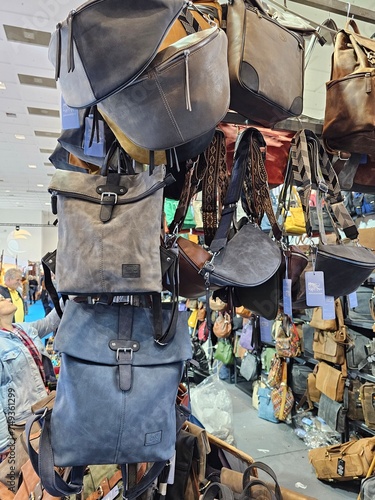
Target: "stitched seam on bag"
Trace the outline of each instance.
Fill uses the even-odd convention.
[[[157,71],[154,72],[155,78],[155,82],[156,84],[163,101],[166,110],[168,114],[170,119],[182,141],[184,140],[184,139],[180,130],[173,116],[173,114],[167,100],[164,92],[158,80],[158,76],[156,72]]]

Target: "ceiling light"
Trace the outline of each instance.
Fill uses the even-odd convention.
[[[18,42],[44,46],[48,47],[50,42],[51,34],[48,32],[30,29],[26,29],[21,27],[8,25],[3,25],[8,41]]]
[[[10,118],[15,118],[18,116],[14,113],[8,112],[6,112],[6,116]]]
[[[19,140],[24,140],[26,139],[25,135],[19,134],[15,134],[15,138]]]
[[[45,205],[49,205],[48,206],[52,204],[49,202],[45,202]]]
[[[33,133],[38,137],[44,137],[55,138],[59,138],[61,134],[62,133],[57,132],[41,131],[37,130]]]
[[[37,187],[44,187],[44,185],[42,184],[37,184]]]
[[[6,88],[6,87],[5,83],[4,83],[0,81],[0,90],[5,90]]]
[[[22,74],[18,74],[18,77],[21,84],[26,85],[30,85],[42,87],[52,88],[56,88],[56,82],[54,78],[41,77],[37,76]]]
[[[5,190],[6,193],[10,193],[10,190]]]
[[[35,165],[29,164],[28,167],[32,169],[36,169],[38,167]]]
[[[55,151],[52,149],[44,148],[40,148],[40,152],[46,154],[51,154]]]
[[[60,112],[57,110],[43,108],[27,107],[29,114],[36,115],[47,116],[54,117],[58,118],[60,116]]]

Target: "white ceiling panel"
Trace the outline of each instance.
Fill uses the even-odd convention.
[[[31,210],[50,211],[49,207],[44,203],[49,203],[50,199],[47,189],[54,167],[44,165],[48,160],[50,153],[42,153],[39,149],[48,149],[53,151],[56,145],[56,139],[35,136],[35,130],[60,132],[60,119],[29,114],[27,108],[35,107],[60,110],[60,94],[58,86],[54,89],[20,84],[17,74],[23,74],[54,79],[54,69],[48,58],[48,48],[19,42],[9,42],[6,37],[3,25],[17,26],[30,30],[36,30],[52,33],[57,23],[65,19],[70,11],[84,2],[73,0],[0,0],[0,82],[6,83],[6,90],[0,90],[0,209],[9,208],[9,201],[15,207],[27,206]],[[330,75],[330,60],[333,46],[327,44],[323,48],[316,44],[306,71],[304,105],[304,114],[313,118],[322,119],[324,115],[325,84]],[[339,27],[344,27],[346,18],[337,14],[331,14],[325,10],[309,7],[296,1],[285,0],[289,8],[314,21],[320,23],[330,17],[335,20]],[[370,36],[375,32],[375,24],[359,21],[358,25],[363,35]],[[375,0],[355,0],[350,4],[375,11]],[[23,141],[16,140],[14,134],[23,134],[27,138]],[[6,116],[6,112],[17,114],[16,118]],[[35,164],[37,169],[29,169],[28,164]],[[36,184],[43,184],[44,188],[38,188]],[[278,0],[281,5],[284,0]]]

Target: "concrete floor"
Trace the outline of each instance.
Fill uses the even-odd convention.
[[[296,436],[292,426],[284,423],[275,424],[259,418],[256,411],[252,406],[251,397],[233,384],[224,384],[231,396],[233,407],[233,418],[234,434],[236,447],[247,453],[256,460],[263,461],[273,469],[281,485],[295,491],[315,498],[319,500],[332,500],[357,499],[360,487],[359,482],[349,482],[332,484],[319,481],[316,477],[314,469],[308,460],[308,448],[302,440]],[[307,488],[296,487],[296,482]]]

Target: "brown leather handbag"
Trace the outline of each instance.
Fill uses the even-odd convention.
[[[322,329],[315,328],[313,342],[314,359],[315,359],[328,361],[335,364],[344,364],[346,358],[345,349],[348,342],[348,337],[347,328],[344,324],[344,320],[341,302],[340,299],[336,299],[335,303],[335,307],[337,322],[337,327],[335,320],[326,320],[321,319],[321,308],[314,309],[315,315],[315,321],[310,322],[310,326],[319,325],[324,326],[324,322],[327,321],[328,327],[330,322],[332,322],[331,327]]]
[[[342,370],[337,369],[325,362],[321,361],[318,366],[316,377],[316,388],[324,394],[335,401],[342,402],[344,393],[345,383],[347,376],[347,368],[346,361],[342,366]]]
[[[332,59],[331,76],[330,80],[326,85],[326,100],[325,115],[322,134],[326,145],[332,151],[344,151],[352,153],[365,153],[371,155],[375,155],[375,55],[375,40],[361,35],[355,21],[351,19],[346,24],[345,29],[340,30],[337,35]]]
[[[236,111],[252,121],[267,127],[287,118],[298,116],[302,113],[303,105],[304,71],[304,42],[302,36],[290,31],[280,24],[267,13],[263,9],[260,3],[249,0],[233,0],[228,3],[227,18],[228,56],[230,83],[231,88],[230,109]],[[285,82],[289,85],[280,85],[279,82]]]

